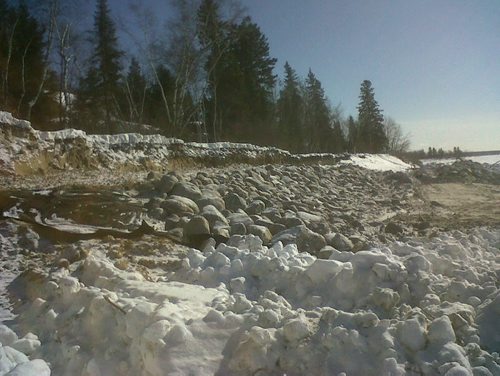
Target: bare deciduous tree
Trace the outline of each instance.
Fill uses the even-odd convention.
[[[404,134],[401,127],[392,117],[386,116],[384,120],[384,129],[386,136],[388,140],[387,148],[387,152],[397,154],[407,152],[410,146],[410,138],[408,134]]]

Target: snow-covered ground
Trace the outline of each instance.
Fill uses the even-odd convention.
[[[393,156],[385,154],[378,154],[374,155],[370,154],[358,154],[350,156],[350,159],[340,162],[346,164],[351,164],[359,166],[368,169],[382,171],[404,171],[408,170],[412,168],[412,166],[408,164]]]
[[[107,206],[100,208],[84,199],[86,190],[44,189],[18,196],[11,216],[28,215],[58,230],[88,229],[84,224],[106,226],[101,221],[130,222],[124,200],[139,212],[137,219],[155,220],[171,232],[187,235],[228,235],[221,245],[209,238],[198,251],[156,236],[126,239],[108,237],[67,243],[47,240],[27,223],[11,219],[0,221],[0,375],[77,375],[86,376],[125,375],[254,375],[493,376],[500,375],[500,283],[500,227],[479,227],[444,232],[427,221],[425,210],[448,214],[442,206],[432,207],[418,191],[419,184],[407,172],[413,167],[389,155],[293,155],[278,149],[228,143],[208,144],[186,143],[156,135],[125,134],[109,136],[88,135],[80,131],[40,132],[4,113],[0,113],[0,164],[14,174],[21,168],[29,173],[44,168],[85,175],[89,167],[105,175],[122,173],[119,167],[133,165],[145,170],[168,162],[179,153],[188,161],[214,157],[220,159],[245,156],[240,163],[262,157],[269,165],[205,169],[182,173],[153,174],[124,192],[91,192]],[[409,212],[416,207],[423,208],[412,218]],[[68,205],[58,211],[52,204]],[[322,167],[312,161],[326,162]]]
[[[66,269],[55,270],[46,278],[32,280],[30,300],[17,318],[15,327],[22,333],[35,332],[40,340],[31,354],[46,359],[55,375],[323,375],[500,375],[499,347],[500,293],[498,287],[500,233],[484,229],[478,229],[467,233],[457,231],[443,234],[433,239],[414,239],[356,253],[336,251],[328,260],[319,259],[307,253],[299,253],[295,245],[267,247],[255,236],[236,236],[216,248],[209,246],[204,251],[190,250],[175,271],[150,270],[145,274],[132,266],[117,268],[118,263],[109,256],[107,247],[95,242],[80,243],[76,248],[91,249],[88,257]]]

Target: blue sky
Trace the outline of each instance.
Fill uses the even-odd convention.
[[[458,146],[465,150],[483,150],[500,149],[500,0],[240,0],[248,13],[268,38],[272,57],[278,58],[276,73],[282,77],[284,64],[287,60],[301,77],[305,77],[310,67],[321,81],[333,105],[341,104],[345,116],[356,115],[360,83],[365,79],[372,80],[376,97],[385,115],[392,116],[411,136],[413,150],[433,146],[448,149]],[[167,13],[167,0],[146,0],[139,3],[156,8],[157,15]],[[126,1],[110,0],[112,10],[127,13]]]
[[[272,55],[278,59],[277,72],[282,76],[282,67],[286,60],[303,77],[311,67],[322,83],[328,96],[333,104],[341,103],[345,115],[356,114],[360,83],[365,79],[370,79],[374,85],[376,97],[385,114],[395,118],[411,136],[413,149],[431,146],[450,148],[456,145],[468,150],[500,149],[500,0],[467,1],[463,0],[424,0],[412,1],[380,0],[316,0],[307,2],[302,0],[242,0],[248,12],[268,38]]]

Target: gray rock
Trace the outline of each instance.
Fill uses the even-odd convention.
[[[156,209],[154,208],[159,208],[162,202],[162,200],[156,197],[154,197],[150,199],[144,206],[147,210]]]
[[[164,209],[159,207],[157,207],[149,210],[148,213],[150,217],[161,220],[164,216]]]
[[[310,230],[304,225],[300,225],[283,231],[277,234],[272,238],[271,243],[273,244],[280,241],[284,244],[296,243],[299,250],[303,252],[308,252],[312,254],[315,254],[324,247],[326,246],[325,238],[321,235],[314,232]]]
[[[169,230],[174,228],[177,227],[180,220],[180,217],[176,214],[172,214],[165,218],[165,230]]]
[[[179,180],[175,175],[171,174],[165,174],[159,181],[157,185],[157,190],[162,193],[166,193],[169,194],[172,190]]]
[[[336,249],[331,246],[328,245],[319,250],[317,257],[321,259],[329,259],[333,253],[338,252]]]
[[[352,250],[354,246],[351,240],[345,236],[339,233],[330,233],[325,236],[325,238],[327,241],[328,245],[329,245],[340,251],[344,252],[345,251],[350,251]]]
[[[271,241],[272,237],[272,235],[268,228],[264,226],[258,225],[249,225],[247,229],[248,233],[254,235],[258,236],[263,242],[263,244],[267,244]]]
[[[280,218],[281,220],[281,215],[279,209],[272,207],[268,207],[264,209],[261,214],[268,218],[270,220],[274,222],[279,222]]]
[[[160,205],[165,211],[165,212],[169,214],[176,214],[180,215],[187,214],[197,214],[199,211],[199,209],[195,202],[185,197],[175,196],[171,196]]]
[[[167,231],[168,234],[172,236],[172,237],[178,239],[180,242],[183,238],[183,232],[184,234],[183,228],[177,227]]]
[[[228,221],[216,207],[212,205],[208,205],[202,208],[201,215],[206,218],[209,223],[211,228],[213,228],[216,222],[217,223],[218,222],[226,226],[230,225]]]
[[[184,227],[184,236],[188,238],[195,236],[206,235],[210,235],[210,227],[208,222],[203,216],[197,215],[191,218]]]
[[[268,219],[264,217],[260,217],[259,215],[259,218],[255,218],[255,219],[251,217],[256,225],[264,226],[269,228],[269,226],[273,225],[273,222]]]
[[[235,212],[239,209],[245,209],[247,205],[246,200],[237,194],[235,193],[228,193],[224,198],[226,208],[231,211]]]
[[[245,210],[249,215],[257,215],[261,213],[265,208],[265,204],[263,201],[259,200],[255,200],[251,202]]]
[[[202,198],[202,193],[201,191],[195,184],[187,182],[179,182],[174,185],[174,186],[171,193],[173,195],[184,197],[186,197],[194,201],[198,200]]]
[[[283,224],[277,223],[272,223],[271,225],[267,226],[271,233],[274,235],[280,232],[285,230],[286,228]]]
[[[217,191],[209,190],[202,190],[202,196],[200,199],[196,200],[196,202],[200,208],[202,208],[208,205],[211,205],[215,207],[220,211],[225,209],[225,203],[222,197]]]
[[[255,223],[253,221],[245,212],[241,211],[240,212],[232,213],[227,217],[231,226],[237,223],[242,223],[247,227]]]
[[[286,227],[287,228],[292,228],[298,226],[304,225],[304,222],[300,219],[296,217],[288,216],[281,218],[280,223]]]
[[[21,235],[18,241],[18,245],[26,250],[32,251],[36,251],[38,249],[40,237],[37,232],[33,231],[32,229],[27,227],[21,226],[19,229],[19,234]]]
[[[393,172],[391,171],[386,173],[385,179],[390,182],[390,181],[394,182],[399,185],[404,184],[412,184],[412,180],[410,176],[404,172]]]
[[[298,212],[297,213],[297,217],[303,221],[306,225],[313,222],[322,222],[325,220],[319,215],[312,214],[304,211],[300,211]]]
[[[323,236],[310,230],[306,228],[300,235],[297,239],[297,246],[300,250],[308,252],[312,254],[316,254],[318,252],[324,247],[326,246],[326,242]]]
[[[235,224],[231,225],[230,230],[231,235],[245,235],[247,234],[247,230],[245,225],[242,223],[233,223]]]
[[[230,230],[229,226],[227,226],[218,222],[214,227],[211,232],[213,237],[216,241],[217,243],[226,242],[230,237]]]
[[[404,232],[404,228],[399,224],[394,222],[389,222],[385,227],[385,233],[396,235],[402,234]]]
[[[157,180],[161,179],[161,175],[157,172],[153,171],[150,171],[147,175],[146,179],[149,180]]]

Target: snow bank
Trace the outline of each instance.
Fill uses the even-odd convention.
[[[346,154],[340,155],[321,153],[296,155],[274,147],[263,147],[249,144],[224,142],[208,143],[185,142],[181,140],[153,134],[126,133],[113,135],[90,135],[81,130],[71,129],[46,132],[33,130],[29,122],[16,119],[9,113],[0,112],[0,131],[3,126],[20,130],[24,132],[13,132],[14,136],[0,143],[0,164],[11,173],[16,173],[18,165],[25,174],[30,172],[37,173],[53,168],[57,170],[90,168],[95,169],[105,168],[112,169],[142,169],[168,165],[172,160],[179,160],[183,165],[188,164],[220,165],[231,163],[314,163],[335,164],[339,162],[356,165],[365,168],[386,171],[403,171],[412,167],[393,156],[385,155],[350,155]]]
[[[104,245],[83,242],[82,247],[94,249],[91,255],[68,270],[56,271],[34,290],[38,293],[17,319],[18,326],[27,331],[35,326],[42,342],[37,354],[50,361],[54,374],[81,375],[182,375],[186,374],[263,375],[277,374],[354,375],[500,375],[498,332],[495,328],[500,319],[498,282],[500,233],[486,230],[475,230],[467,234],[456,231],[430,240],[415,239],[357,253],[333,252],[329,260],[318,259],[307,253],[298,253],[295,245],[267,247],[255,236],[233,236],[227,245],[210,246],[203,252],[190,250],[176,271],[149,270],[146,275],[132,269],[120,270],[106,257]]]
[[[10,126],[25,130],[32,130],[30,122],[23,120],[18,119],[13,117],[11,113],[2,111],[0,111],[0,127]]]
[[[341,163],[346,164],[351,164],[359,166],[368,169],[372,170],[385,171],[392,171],[396,172],[401,171],[406,171],[412,168],[411,165],[404,162],[396,157],[386,154],[354,154],[356,155],[351,155],[349,159],[341,161]]]
[[[30,360],[28,356],[34,353],[40,346],[40,342],[37,336],[31,333],[26,334],[23,338],[18,338],[16,333],[4,325],[0,324],[0,376],[49,376],[51,373],[50,369],[46,362],[40,359],[36,359]]]

